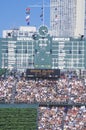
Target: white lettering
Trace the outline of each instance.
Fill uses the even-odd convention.
[[[54,41],[69,41],[71,39],[69,38],[53,38]]]
[[[8,43],[16,43],[16,41],[8,41]]]
[[[22,41],[27,41],[32,40],[32,38],[24,37],[18,37],[17,40]]]

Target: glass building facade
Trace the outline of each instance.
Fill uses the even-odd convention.
[[[74,37],[82,35],[84,35],[84,29],[85,29],[84,27],[85,23],[84,25],[85,15],[85,0],[50,0],[50,25],[51,31],[53,36],[64,37]]]

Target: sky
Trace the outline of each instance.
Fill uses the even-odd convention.
[[[27,26],[26,19],[26,8],[29,7],[30,9],[30,25],[28,26],[36,26],[38,28],[42,25],[42,21],[41,20],[40,15],[42,11],[41,6],[42,8],[42,0],[0,0],[0,37],[2,37],[2,31],[8,29],[17,28],[21,26]],[[49,20],[50,18],[49,7],[46,7],[44,11],[45,13],[44,12],[44,16],[45,26],[46,24],[49,28],[50,24]],[[44,4],[49,6],[49,0],[44,0]],[[34,5],[40,5],[40,7],[30,7]]]

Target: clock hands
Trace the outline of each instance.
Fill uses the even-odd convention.
[[[46,33],[46,30],[43,29],[42,32],[45,33]]]

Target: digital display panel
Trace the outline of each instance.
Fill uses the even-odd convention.
[[[26,76],[29,77],[40,78],[44,77],[42,78],[46,77],[44,78],[50,78],[59,77],[60,75],[60,69],[27,69],[26,72]]]

